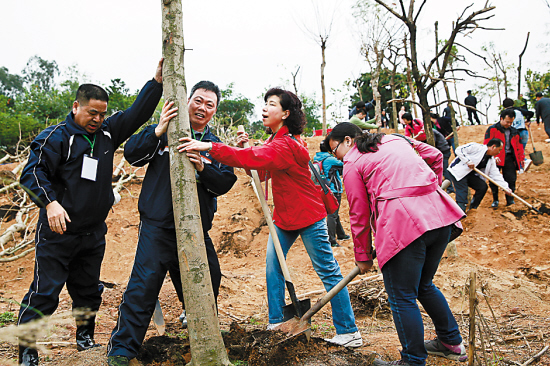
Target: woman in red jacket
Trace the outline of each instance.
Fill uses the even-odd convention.
[[[212,157],[223,164],[257,171],[261,179],[267,182],[271,177],[274,205],[274,224],[285,256],[295,241],[300,235],[315,270],[321,279],[327,291],[336,285],[343,277],[330,245],[326,223],[326,211],[324,205],[312,180],[309,168],[309,154],[304,142],[300,137],[306,122],[301,103],[296,95],[288,91],[272,87],[266,94],[262,117],[264,126],[270,128],[273,133],[264,145],[245,148],[235,148],[219,143],[202,142],[186,138],[181,139],[184,143],[178,147],[179,152],[192,151],[209,151]],[[269,311],[269,329],[273,328],[283,321],[283,310],[285,294],[285,282],[270,234],[266,257],[266,276]],[[356,326],[348,291],[346,287],[331,300],[333,320],[337,335],[329,341],[349,347],[358,347],[362,345],[362,338]],[[246,134],[239,138],[240,143],[248,141]]]
[[[423,122],[418,119],[414,119],[410,113],[403,113],[402,119],[405,125],[405,136],[413,138],[419,141],[425,142],[427,138],[425,134]]]

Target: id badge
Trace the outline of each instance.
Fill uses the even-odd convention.
[[[84,155],[82,169],[81,178],[93,181],[96,181],[97,173],[98,162],[98,158],[87,156],[89,155]]]

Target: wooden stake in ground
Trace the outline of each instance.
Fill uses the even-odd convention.
[[[175,226],[183,292],[184,293],[192,358],[190,364],[195,366],[214,365],[231,365],[221,336],[209,270],[201,221],[194,166],[185,155],[177,152],[178,138],[191,136],[188,113],[183,60],[184,48],[182,10],[181,0],[162,0],[162,31],[164,64],[163,71],[164,98],[174,102],[174,106],[179,108],[178,115],[172,119],[167,132],[170,158],[170,173]]]
[[[469,318],[470,322],[469,331],[469,338],[468,361],[468,366],[474,366],[475,358],[475,310],[477,301],[476,296],[476,274],[473,270],[470,274],[470,280],[469,287],[470,285],[469,294]]]

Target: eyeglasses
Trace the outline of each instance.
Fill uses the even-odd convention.
[[[336,155],[336,152],[340,145],[343,141],[339,142],[334,150],[332,150],[332,154],[335,155]]]

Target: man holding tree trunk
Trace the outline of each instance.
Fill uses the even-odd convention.
[[[100,280],[100,270],[105,250],[106,218],[114,202],[112,186],[113,160],[115,152],[119,146],[152,116],[162,95],[162,59],[158,65],[154,79],[147,82],[130,108],[106,118],[108,95],[103,88],[92,84],[84,84],[79,87],[71,111],[63,122],[47,128],[32,142],[29,160],[21,175],[21,184],[34,193],[33,201],[41,207],[35,237],[36,247],[34,277],[29,290],[21,302],[18,325],[52,314],[58,306],[60,293],[65,284],[70,295],[77,326],[76,333],[76,344],[79,351],[99,346],[94,340],[95,317],[102,300],[103,285]],[[24,366],[38,366],[39,359],[34,339],[19,339],[19,363]]]
[[[161,287],[167,272],[169,272],[179,298],[183,304],[184,298],[182,292],[172,200],[167,130],[171,119],[177,115],[177,108],[172,108],[173,102],[166,102],[158,125],[148,126],[140,133],[131,137],[125,147],[125,157],[133,166],[143,166],[149,164],[143,183],[138,206],[141,220],[138,244],[133,270],[119,309],[119,316],[108,346],[108,364],[112,366],[124,366],[129,364],[130,359],[136,357],[149,325]],[[217,208],[217,197],[228,192],[237,180],[232,168],[217,162],[207,153],[190,152],[186,154],[195,167],[202,226],[214,296],[217,300],[221,278],[221,272],[216,252],[211,239],[208,234]],[[188,102],[190,126],[193,138],[207,142],[221,142],[219,138],[212,133],[208,124],[217,110],[221,97],[221,93],[217,85],[208,81],[201,81],[192,88]],[[186,326],[185,310],[181,318]]]

